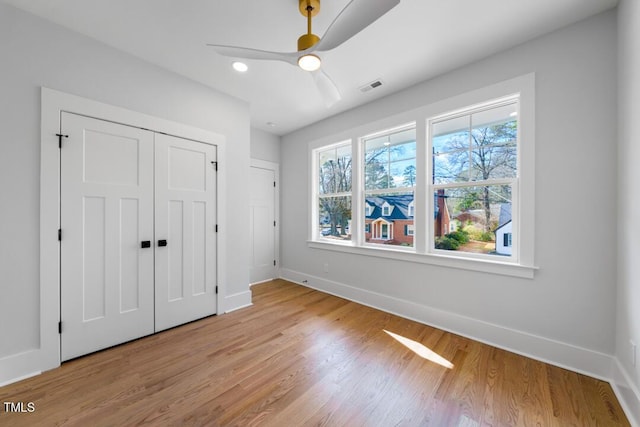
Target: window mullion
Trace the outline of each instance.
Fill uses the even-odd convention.
[[[356,136],[351,139],[352,143],[352,215],[351,230],[352,242],[357,246],[361,246],[364,241],[364,220],[365,216],[364,201],[364,159],[362,145],[362,141]]]
[[[429,130],[425,120],[418,120],[416,123],[416,183],[414,191],[414,245],[417,253],[424,253],[428,252],[428,248],[429,236],[432,231],[433,224],[427,220],[430,209],[428,202],[431,197],[427,197],[430,191],[431,183],[432,158],[428,154],[428,134]]]

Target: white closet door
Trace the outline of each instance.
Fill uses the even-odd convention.
[[[156,332],[165,329],[217,313],[217,302],[215,288],[217,283],[216,262],[216,170],[214,164],[216,160],[216,146],[156,133],[155,159],[156,165],[156,181],[155,186],[156,208],[155,220],[156,232],[156,267],[155,306]]]
[[[153,247],[142,248],[141,242],[153,240],[153,133],[139,129],[63,112],[60,125],[69,138],[64,138],[61,153],[61,313],[62,326],[61,347],[62,360],[66,360],[152,333],[154,329],[154,258]]]
[[[250,167],[250,226],[251,250],[250,283],[255,283],[275,278],[277,276],[275,262],[276,258],[275,213],[275,170],[256,167]]]

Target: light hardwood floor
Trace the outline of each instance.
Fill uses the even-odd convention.
[[[0,406],[0,425],[5,426],[129,426],[134,425],[173,426],[257,425],[280,426],[321,425],[334,426],[606,426],[629,425],[609,384],[288,282],[277,280],[253,287],[254,306],[239,311],[202,320],[65,363],[60,368],[0,389],[0,402],[34,402],[34,413],[8,413]]]

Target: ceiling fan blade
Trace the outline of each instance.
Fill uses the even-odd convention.
[[[283,61],[296,66],[299,54],[298,52],[275,52],[241,47],[221,45],[211,44],[207,44],[207,46],[213,47],[216,52],[224,56],[248,59],[263,60],[270,60]]]
[[[352,0],[339,14],[330,25],[321,40],[310,50],[321,51],[327,51],[335,48],[345,42],[384,15],[390,10],[400,3],[400,0]]]
[[[322,97],[326,107],[329,108],[337,102],[341,100],[341,95],[336,86],[329,76],[321,69],[312,72],[315,83]]]

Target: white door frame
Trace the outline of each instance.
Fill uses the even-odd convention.
[[[275,188],[274,195],[274,219],[276,222],[274,233],[275,237],[274,247],[276,266],[276,272],[280,272],[280,241],[279,243],[280,229],[279,202],[280,192],[279,165],[280,164],[268,161],[256,159],[250,159],[250,167],[261,168],[261,169],[272,170],[274,173]],[[251,286],[256,283],[250,283]],[[279,277],[278,273],[275,277]]]
[[[150,130],[217,146],[218,160],[217,222],[220,227],[217,238],[218,290],[217,313],[225,312],[224,301],[226,277],[226,262],[225,258],[226,238],[226,219],[225,215],[226,197],[225,148],[226,140],[223,135],[175,122],[42,87],[41,96],[41,166],[40,201],[40,347],[29,352],[20,354],[15,363],[16,371],[37,373],[60,366],[60,335],[58,329],[58,324],[60,317],[60,249],[58,239],[58,230],[60,226],[60,153],[57,135],[60,131],[60,114],[64,111]]]

